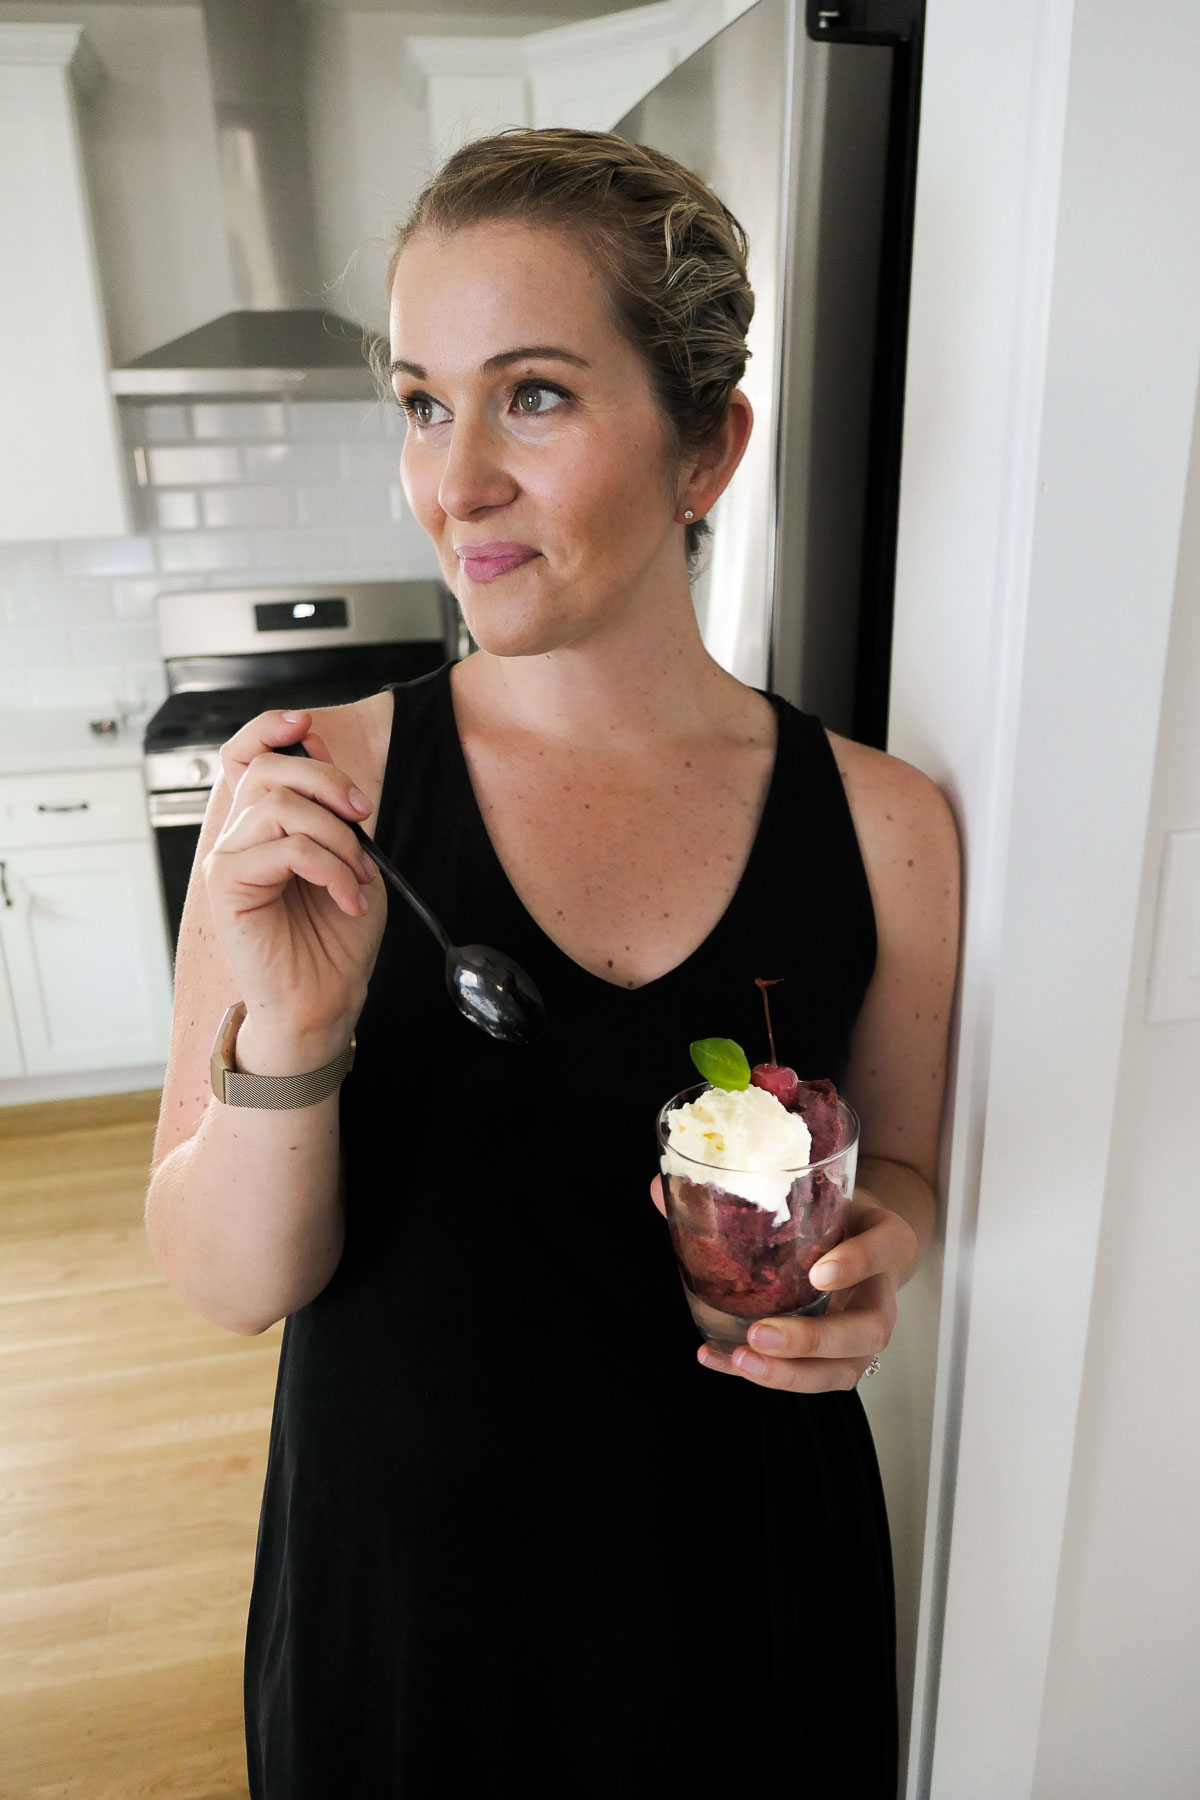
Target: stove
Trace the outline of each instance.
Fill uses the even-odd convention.
[[[146,725],[144,769],[150,819],[154,829],[165,908],[173,942],[177,940],[183,901],[209,793],[220,770],[219,747],[248,720],[265,710],[325,707],[361,699],[389,683],[413,678],[463,654],[466,645],[453,596],[436,579],[173,593],[157,601],[158,635],[166,669],[168,697]]]

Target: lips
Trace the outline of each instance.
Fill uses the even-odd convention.
[[[456,551],[465,574],[474,582],[491,581],[511,572],[534,558],[538,553],[532,546],[509,542],[490,542],[479,544],[457,546]]]

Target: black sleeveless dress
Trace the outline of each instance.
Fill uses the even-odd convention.
[[[472,792],[444,670],[398,688],[377,836],[460,942],[492,942],[528,968],[546,1000],[550,1029],[536,1048],[503,1047],[464,1022],[447,1001],[438,951],[407,909],[393,903],[340,1104],[348,1174],[345,1253],[327,1289],[285,1325],[248,1634],[246,1700],[250,1788],[255,1800],[438,1800],[503,1791],[568,1800],[610,1800],[629,1792],[699,1800],[754,1792],[894,1800],[897,1782],[893,1610],[888,1532],[873,1446],[857,1393],[791,1396],[703,1369],[664,1223],[646,1191],[657,1167],[653,1123],[660,1104],[694,1079],[686,1046],[699,1036],[733,1036],[756,1061],[767,1054],[756,975],[787,978],[772,998],[781,1055],[804,1075],[843,1079],[850,1033],[875,964],[871,897],[837,768],[820,724],[778,700],[779,746],[761,824],[738,890],[708,939],[674,971],[634,991],[595,978],[565,956],[523,910],[493,850]]]

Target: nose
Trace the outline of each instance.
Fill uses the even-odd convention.
[[[474,419],[460,414],[453,423],[438,490],[439,506],[448,517],[464,520],[506,504],[514,498],[517,490],[516,482],[505,465],[502,442],[485,419]]]

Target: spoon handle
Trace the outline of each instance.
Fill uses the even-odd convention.
[[[352,821],[342,821],[348,824],[357,841],[366,854],[393,888],[406,902],[435,938],[445,953],[451,949],[449,936],[435,915],[386,855],[367,834],[359,823]],[[308,758],[308,753],[299,742],[292,745],[279,747],[275,753]]]

